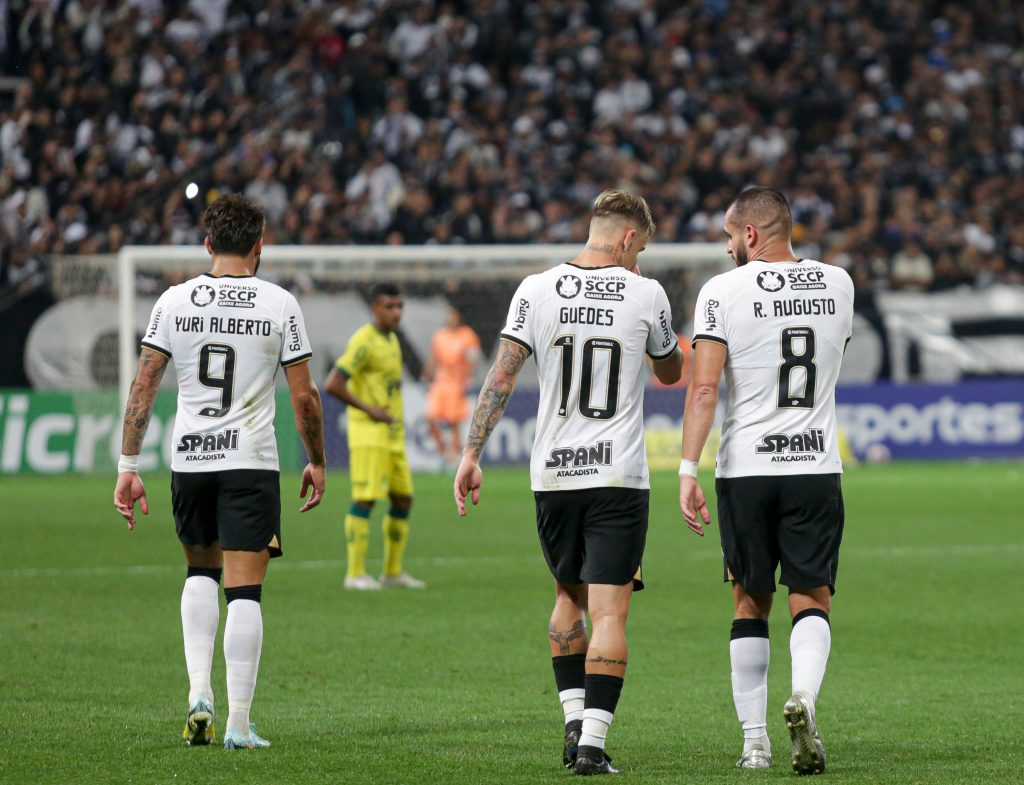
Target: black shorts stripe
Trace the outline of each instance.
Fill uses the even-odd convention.
[[[660,360],[665,359],[673,355],[678,348],[678,341],[664,353],[656,355],[650,352],[646,353],[654,360]]]
[[[151,343],[144,341],[140,341],[141,346],[152,350],[157,352],[162,355],[170,359],[172,356],[170,352],[162,348]]]
[[[727,342],[725,339],[715,336],[704,334],[698,334],[693,337],[692,344],[694,345],[700,341],[710,341],[719,343],[727,346]]]
[[[286,361],[281,361],[281,366],[287,368],[301,363],[311,359],[313,353],[309,352]]]
[[[500,338],[518,345],[525,349],[532,354],[533,350],[530,345],[518,338],[505,333],[500,333]]]

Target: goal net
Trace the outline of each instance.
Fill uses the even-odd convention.
[[[449,305],[456,307],[479,336],[484,352],[477,369],[478,383],[486,371],[514,291],[524,277],[575,257],[579,245],[509,246],[265,246],[259,276],[284,286],[299,298],[313,349],[313,377],[322,382],[353,332],[371,319],[367,293],[376,282],[387,281],[398,283],[406,300],[400,335],[403,349],[410,462],[417,468],[433,467],[437,461],[423,416],[427,388],[420,382],[434,332],[443,325]],[[36,389],[101,390],[115,388],[125,397],[135,372],[139,343],[156,299],[168,286],[187,280],[209,269],[209,256],[201,246],[126,247],[116,256],[55,258],[51,277],[58,303],[39,320],[26,348],[27,370]],[[661,281],[673,306],[673,327],[679,335],[688,335],[697,292],[706,279],[732,265],[721,244],[653,244],[639,257],[643,274]],[[520,463],[528,459],[536,411],[536,373],[533,363],[526,364],[507,416],[488,446],[490,461]],[[652,389],[648,395],[649,445],[654,458],[662,451],[677,461],[682,390]],[[325,399],[329,457],[334,465],[346,461],[341,405]],[[167,373],[163,385],[170,393],[175,387],[174,373]]]

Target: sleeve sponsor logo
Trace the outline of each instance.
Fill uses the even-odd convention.
[[[288,318],[288,332],[289,338],[288,351],[293,352],[301,351],[303,347],[303,343],[296,317],[293,315]]]
[[[529,301],[524,298],[520,298],[519,302],[518,302],[513,326],[510,328],[514,332],[519,332],[524,328],[530,305]]]
[[[675,334],[672,331],[668,319],[666,311],[662,310],[659,315],[659,323],[662,333],[662,348],[666,349],[673,344],[676,340]]]
[[[237,451],[238,447],[239,428],[232,428],[217,432],[183,434],[176,447],[176,453],[185,453],[185,461],[206,461],[224,459],[227,451]]]
[[[193,289],[191,296],[191,302],[198,307],[204,307],[213,303],[216,296],[216,290],[212,287],[206,284],[202,284]]]
[[[771,462],[792,462],[817,461],[817,455],[823,454],[825,450],[825,443],[823,429],[817,428],[800,433],[792,434],[774,433],[763,436],[760,443],[756,447],[756,454],[772,454]]]
[[[559,478],[594,475],[598,474],[597,466],[610,466],[612,462],[612,442],[607,440],[588,447],[571,448],[565,447],[552,449],[549,457],[545,463],[545,469],[559,469],[555,476]]]
[[[577,296],[581,289],[581,279],[574,275],[564,275],[557,280],[556,287],[556,293],[561,297],[565,299],[571,299]]]
[[[152,321],[145,337],[148,339],[153,338],[156,334],[158,328],[162,317],[162,308],[157,308],[154,313]]]
[[[757,275],[756,282],[761,289],[767,292],[776,292],[782,289],[785,285],[785,279],[780,273],[770,270],[761,272]]]
[[[720,302],[710,298],[705,304],[704,313],[704,330],[708,332],[712,332],[717,329],[717,310],[720,306]]]

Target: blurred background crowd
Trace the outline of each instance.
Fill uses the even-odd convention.
[[[794,206],[798,252],[849,268],[860,285],[923,290],[1024,281],[1024,4],[1008,0],[972,3],[887,0],[467,0],[442,2],[253,0],[3,0],[0,4],[0,252],[0,285],[24,287],[39,281],[48,254],[114,252],[124,244],[199,243],[198,215],[209,199],[230,190],[260,201],[269,215],[269,240],[279,243],[513,243],[583,241],[592,198],[606,186],[633,188],[650,200],[662,241],[720,241],[722,211],[740,188],[753,182],[781,187]]]

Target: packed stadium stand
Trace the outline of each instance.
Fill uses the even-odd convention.
[[[189,243],[200,239],[196,216],[211,195],[240,191],[264,204],[278,243],[515,243],[581,240],[589,202],[610,184],[635,188],[651,201],[663,241],[719,239],[722,206],[750,181],[783,187],[795,207],[800,252],[853,268],[861,279],[915,290],[1021,280],[1024,273],[1024,81],[1024,9],[1011,0],[969,4],[939,2],[699,0],[388,2],[384,0],[302,1],[13,0],[6,3],[0,47],[5,76],[0,119],[0,221],[4,285],[35,281],[48,253],[116,251],[122,244]],[[186,199],[183,184],[199,185],[198,197]]]

